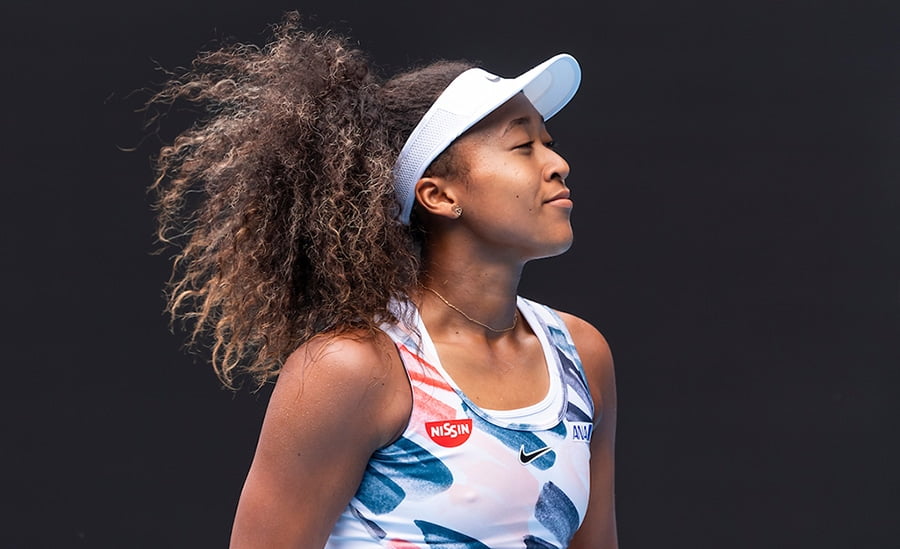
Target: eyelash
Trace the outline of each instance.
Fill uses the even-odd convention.
[[[558,143],[554,140],[552,140],[545,143],[544,142],[544,146],[550,149],[555,149]],[[515,148],[521,148],[530,147],[534,145],[534,141],[529,141],[518,146]]]

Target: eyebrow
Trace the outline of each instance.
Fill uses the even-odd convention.
[[[531,122],[530,117],[519,117],[510,121],[507,126],[502,133],[500,137],[504,136],[516,127],[521,126],[528,126]]]

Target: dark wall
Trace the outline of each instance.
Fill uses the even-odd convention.
[[[550,125],[572,167],[576,244],[567,255],[528,266],[521,293],[588,318],[606,334],[616,357],[620,406],[617,481],[620,540],[623,548],[897,548],[900,481],[897,471],[900,291],[900,4],[893,2],[596,2],[591,8],[541,2],[460,2],[444,7],[422,2],[410,7],[340,1],[291,4],[265,0],[246,4],[213,2],[91,5],[56,2],[4,8],[2,242],[5,380],[2,402],[4,524],[0,547],[224,547],[268,395],[221,391],[203,355],[183,352],[184,333],[168,330],[161,294],[170,253],[156,255],[147,189],[152,177],[150,158],[161,141],[142,130],[144,91],[164,79],[154,68],[189,64],[194,52],[221,39],[261,43],[284,10],[298,8],[322,26],[350,32],[387,71],[437,57],[472,58],[509,77],[560,51],[572,53],[581,61],[585,76],[578,96]]]

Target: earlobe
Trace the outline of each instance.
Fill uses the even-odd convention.
[[[415,189],[415,199],[423,209],[434,215],[454,219],[460,216],[457,211],[461,212],[461,208],[457,202],[454,193],[449,187],[444,179],[437,177],[423,177],[417,183]]]

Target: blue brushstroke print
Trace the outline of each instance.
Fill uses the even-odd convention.
[[[566,438],[567,432],[567,428],[564,422],[560,421],[557,426],[549,431],[563,438]]]
[[[394,510],[407,495],[401,484],[420,496],[436,494],[448,489],[453,483],[452,473],[440,460],[423,447],[405,438],[401,438],[391,446],[398,452],[393,453],[390,461],[371,460],[367,468],[365,474],[355,497],[375,514],[383,514]]]
[[[383,514],[391,511],[397,507],[405,497],[405,493],[403,489],[386,475],[374,469],[370,462],[367,468],[355,496],[358,500],[375,514]]]
[[[441,549],[490,549],[488,546],[469,536],[441,526],[426,521],[416,520],[414,522],[422,532],[426,541],[430,546],[437,547]]]
[[[580,367],[573,362],[565,353],[557,349],[557,354],[561,364],[565,380],[568,386],[575,391],[584,402],[591,402],[592,400]]]
[[[558,357],[562,368],[564,381],[569,389],[574,391],[579,396],[580,400],[590,406],[594,402],[591,398],[589,390],[585,381],[580,367],[573,362],[561,351],[557,350]],[[567,407],[566,414],[566,418],[571,421],[579,421],[592,422],[592,409],[584,410],[580,409],[570,400]]]
[[[567,405],[566,414],[566,419],[573,422],[581,422],[592,423],[592,419],[590,416],[572,403],[570,401]]]
[[[548,482],[543,487],[535,507],[535,516],[540,523],[551,532],[563,546],[567,545],[578,527],[580,522],[579,516],[576,507],[563,491],[552,482]]]
[[[558,349],[573,357],[577,357],[577,351],[574,345],[562,330],[555,326],[546,325],[547,331],[549,335],[550,343],[552,344]]]
[[[385,538],[387,534],[379,525],[363,516],[357,507],[351,504],[349,507],[353,516],[362,523],[368,532],[373,538],[381,540]]]
[[[544,540],[535,536],[529,535],[524,538],[525,545],[525,549],[559,549],[559,547]]]

